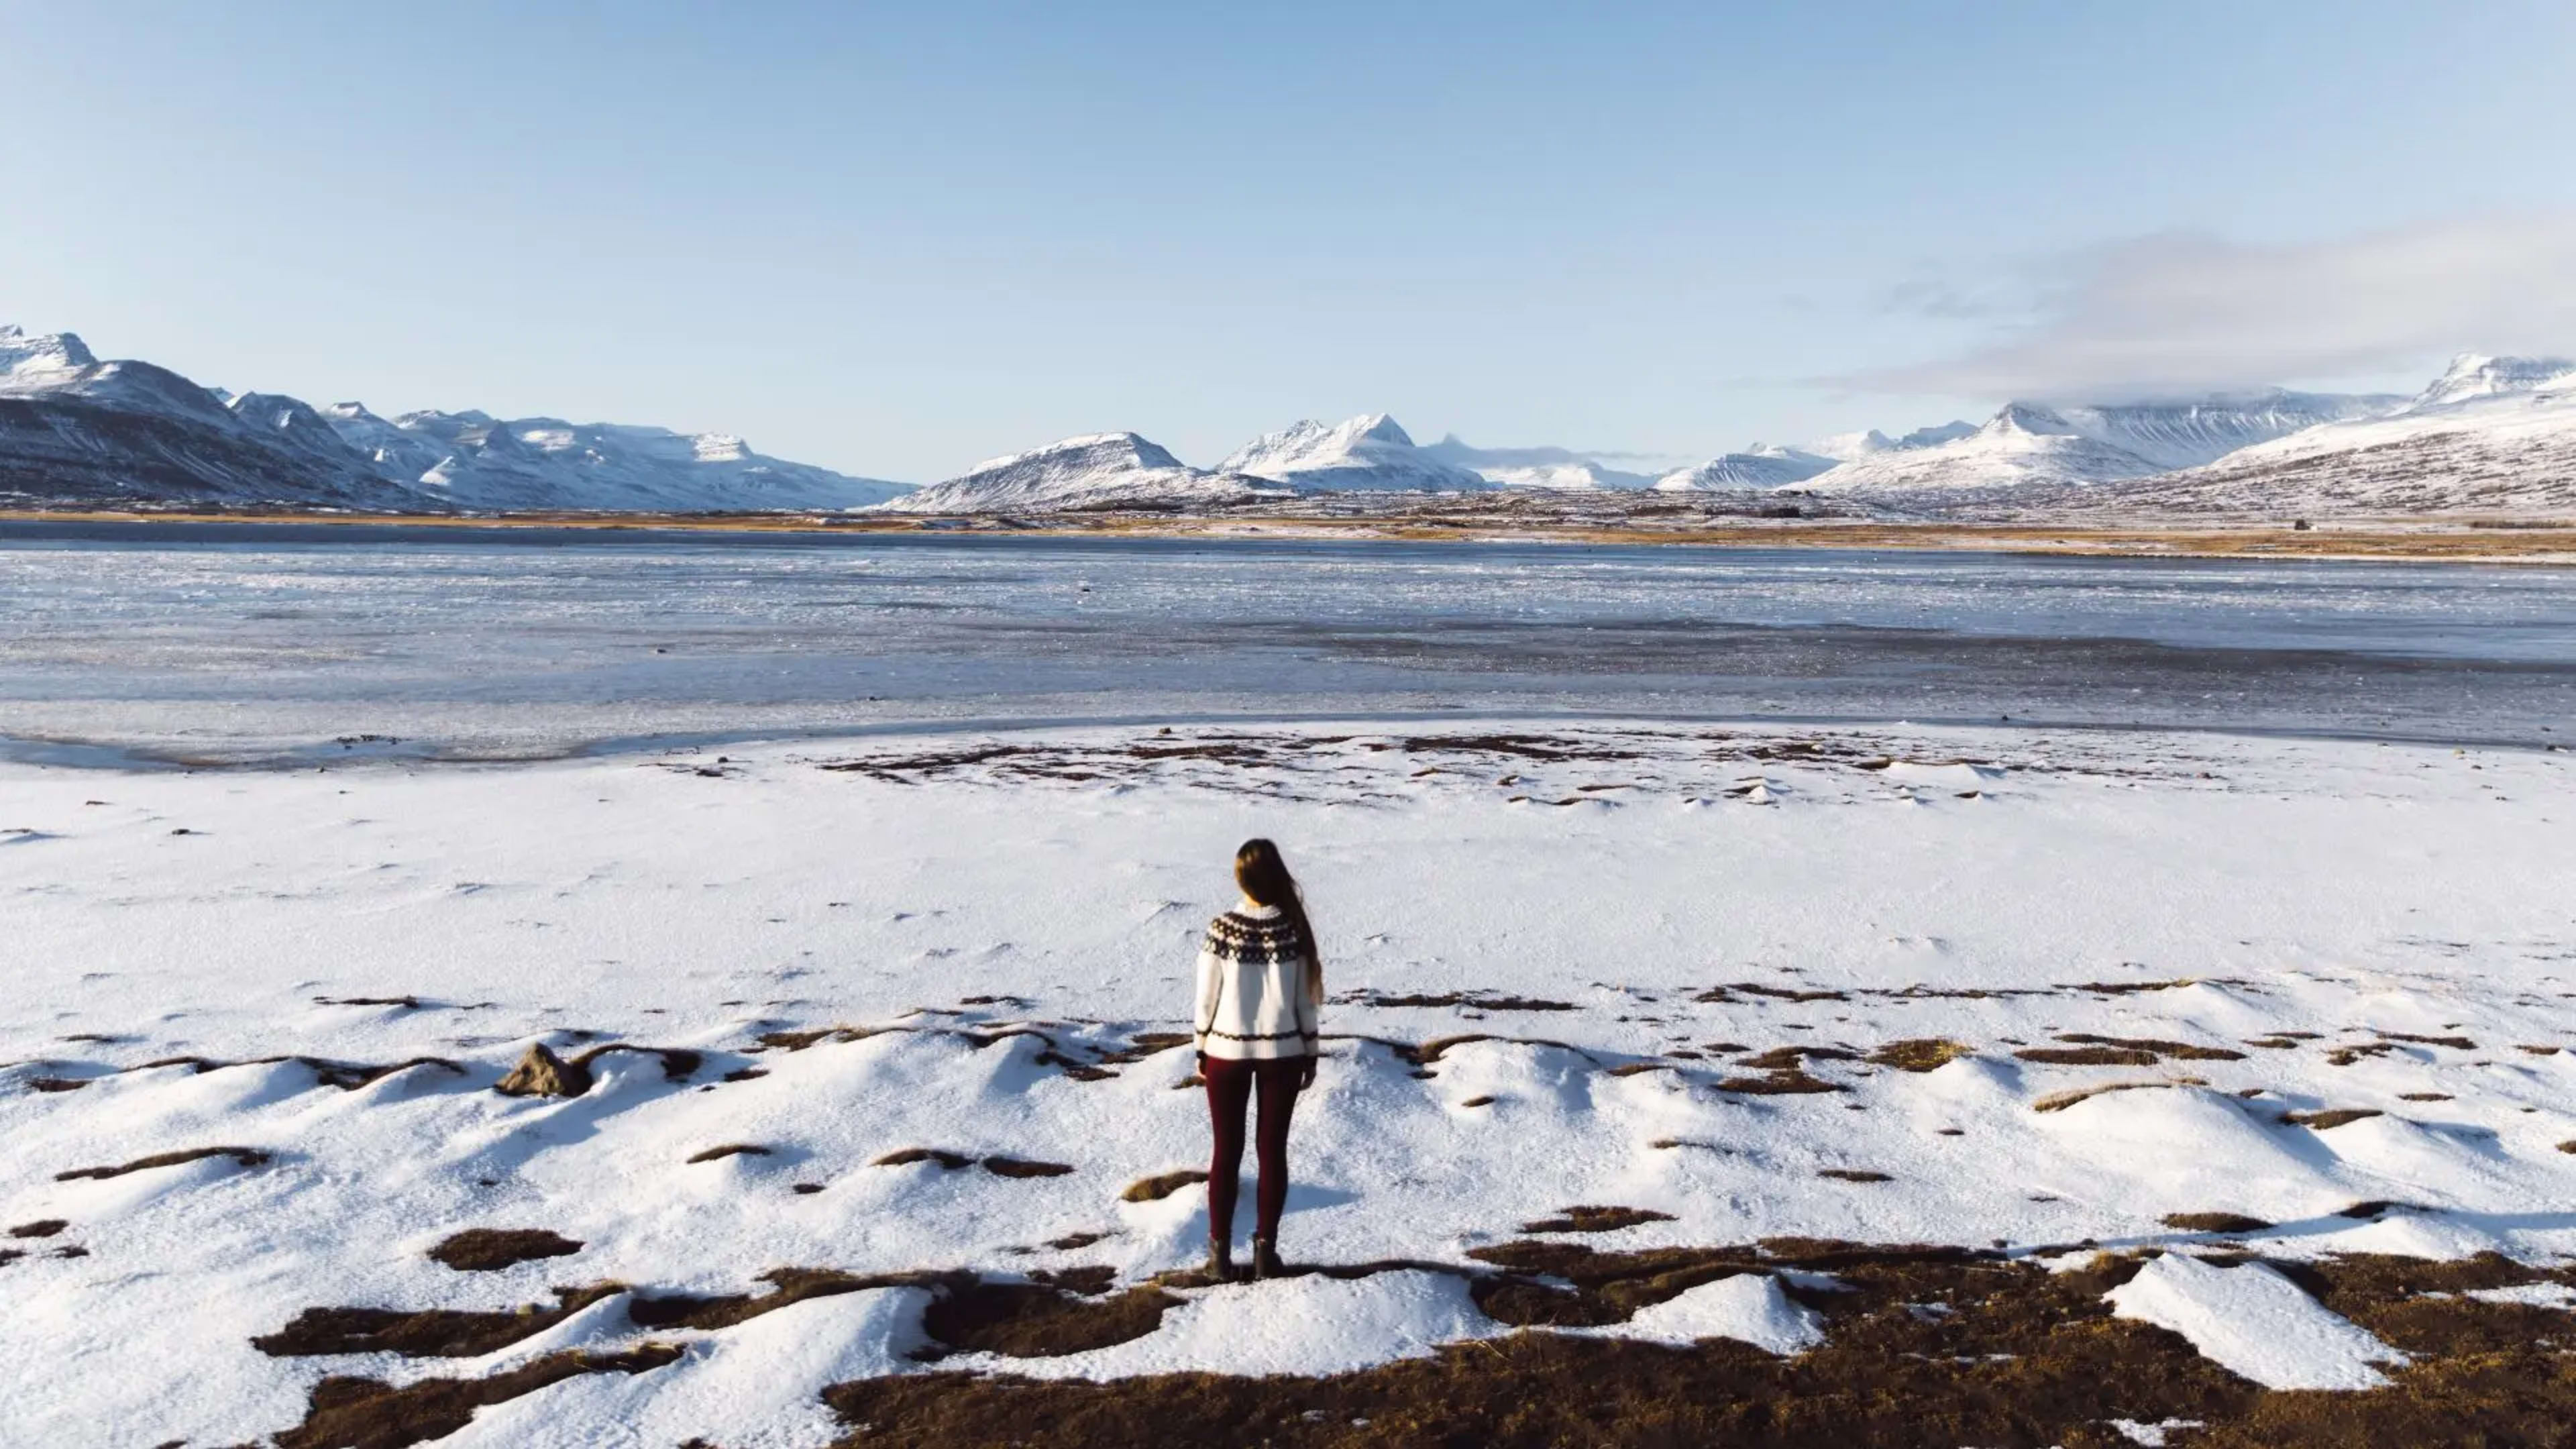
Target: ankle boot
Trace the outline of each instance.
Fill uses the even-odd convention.
[[[1255,1237],[1254,1244],[1253,1276],[1257,1279],[1273,1279],[1287,1276],[1287,1267],[1276,1251],[1275,1244],[1271,1239]]]
[[[1231,1256],[1230,1244],[1212,1241],[1209,1248],[1206,1269],[1207,1274],[1218,1283],[1230,1283],[1238,1280],[1238,1275]]]

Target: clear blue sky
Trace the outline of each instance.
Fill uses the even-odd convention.
[[[2453,347],[2544,347],[2576,323],[2570,302],[2515,303],[2576,258],[2576,5],[2532,3],[1713,4],[983,5],[13,5],[0,8],[10,119],[0,127],[0,321],[82,332],[103,355],[148,357],[210,383],[397,409],[469,406],[740,432],[766,451],[876,475],[925,480],[1068,433],[1134,427],[1199,464],[1295,418],[1390,410],[1419,436],[1692,454],[1861,426],[1901,427],[1991,408],[1999,394],[2256,382],[2407,382]]]

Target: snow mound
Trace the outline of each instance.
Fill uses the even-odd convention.
[[[2384,1386],[2389,1380],[2373,1365],[2404,1362],[2404,1355],[2325,1307],[2275,1270],[2257,1262],[2225,1269],[2179,1254],[2168,1253],[2146,1264],[2135,1278],[2104,1296],[2119,1317],[2143,1321],[2182,1335],[2204,1356],[2241,1377],[2268,1388],[2283,1390],[2360,1390]]]
[[[1598,1336],[1632,1338],[1680,1347],[1716,1336],[1744,1342],[1779,1356],[1797,1355],[1824,1341],[1822,1316],[1787,1297],[1776,1277],[1746,1272],[1694,1287],[1669,1300],[1638,1309],[1628,1322],[1592,1330]]]
[[[1289,484],[1299,491],[1474,491],[1497,486],[1480,473],[1446,463],[1417,447],[1397,422],[1386,414],[1369,414],[1331,425],[1307,420],[1255,439],[1218,464],[1221,473],[1240,474]]]
[[[1125,507],[1166,508],[1219,505],[1254,497],[1266,491],[1261,481],[1225,471],[1211,473],[1186,466],[1167,450],[1131,431],[1071,437],[1031,451],[987,460],[960,476],[882,504],[886,511],[932,514],[1039,512]]]
[[[1441,1344],[1503,1335],[1513,1330],[1483,1314],[1472,1301],[1467,1280],[1454,1274],[1397,1269],[1348,1280],[1316,1275],[1208,1290],[1167,1313],[1155,1332],[1105,1349],[1044,1359],[992,1360],[987,1366],[1029,1377],[1098,1379],[1181,1372],[1313,1376],[1350,1372],[1391,1361],[1431,1355]]]

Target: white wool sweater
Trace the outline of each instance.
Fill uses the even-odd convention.
[[[1267,1060],[1316,1055],[1319,1051],[1319,999],[1309,986],[1312,946],[1278,908],[1244,905],[1213,920],[1204,936],[1198,960],[1195,1025],[1197,1049],[1208,1056],[1231,1060]]]

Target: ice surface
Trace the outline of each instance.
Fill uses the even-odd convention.
[[[962,719],[1167,719],[1252,715],[1582,714],[2183,725],[2544,742],[2576,714],[2576,571],[1541,546],[625,535],[570,531],[127,529],[0,525],[10,607],[0,621],[0,736],[136,746],[187,758],[369,753],[527,755],[661,735],[735,739]]]

